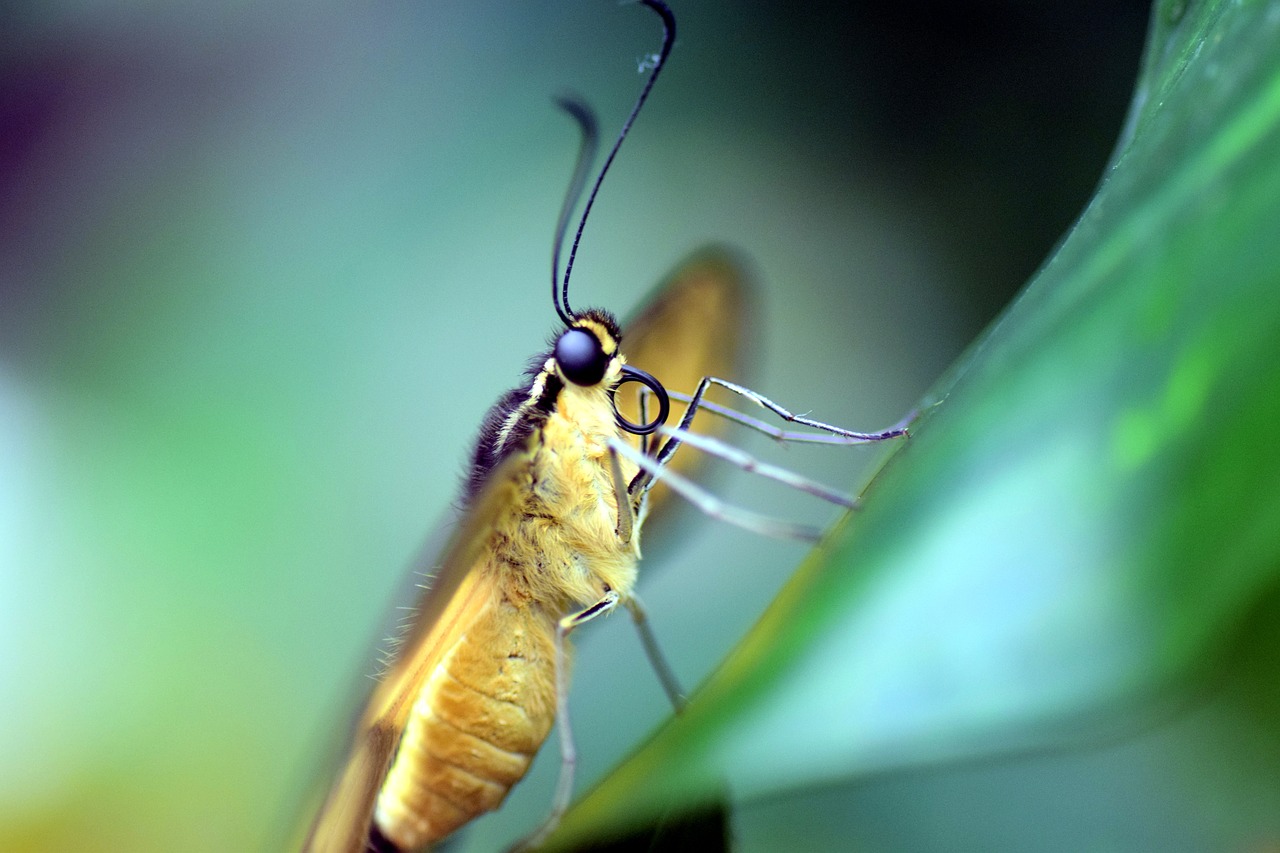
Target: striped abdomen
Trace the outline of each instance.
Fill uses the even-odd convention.
[[[537,605],[516,606],[500,594],[479,608],[424,683],[406,725],[391,768],[377,797],[375,819],[381,834],[404,850],[415,850],[443,838],[478,815],[499,807],[512,785],[521,779],[553,724],[555,711],[554,621]]]

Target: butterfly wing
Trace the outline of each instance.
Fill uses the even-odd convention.
[[[362,853],[366,850],[376,797],[386,775],[410,711],[422,685],[460,633],[472,620],[473,613],[490,598],[488,575],[471,569],[479,560],[498,516],[519,499],[519,490],[526,488],[530,455],[516,451],[496,468],[459,520],[436,565],[430,589],[422,596],[413,622],[384,678],[375,686],[356,727],[346,761],[314,821],[303,849],[315,853]]]
[[[701,249],[685,259],[665,281],[656,288],[624,326],[621,347],[629,363],[654,375],[668,390],[692,394],[703,377],[711,375],[740,383],[745,379],[753,311],[751,282],[745,263],[731,250],[714,246]],[[649,542],[654,527],[663,524],[673,502],[669,492],[660,481],[650,493],[645,535]],[[681,475],[699,477],[704,455],[683,450],[673,455],[670,466]],[[706,412],[696,414],[692,427],[703,434],[718,435],[728,422]],[[641,422],[637,393],[619,392],[618,408],[630,421]],[[669,424],[677,424],[685,413],[685,404],[673,400]],[[714,400],[719,389],[712,388],[709,398]]]

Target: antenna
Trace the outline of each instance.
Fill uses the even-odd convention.
[[[559,261],[570,216],[582,194],[598,145],[599,134],[596,116],[588,104],[575,94],[566,94],[556,98],[557,105],[566,112],[577,122],[581,135],[580,147],[572,178],[557,221],[553,251],[551,284],[554,304],[558,314],[567,327],[572,324],[572,313],[565,304],[562,308],[559,292]]]
[[[662,0],[639,0],[662,18],[664,30],[663,44],[659,54],[652,58],[652,69],[646,83],[599,173],[589,195],[577,228],[565,269],[557,301],[556,297],[555,280],[561,243],[563,239],[563,228],[558,229],[553,261],[553,299],[558,313],[567,326],[575,316],[568,302],[568,291],[571,272],[584,227],[603,180],[631,127],[647,98],[670,53],[675,39],[676,25],[674,14]],[[589,129],[594,129],[595,121],[589,110],[584,110],[589,122],[584,121],[579,101],[571,108],[569,99],[560,99],[560,105],[578,121],[583,131],[583,151],[587,148]],[[568,213],[582,191],[580,173],[586,169],[580,153],[579,163],[575,170],[575,177],[561,214],[561,226],[567,223]],[[594,152],[594,140],[589,141]]]

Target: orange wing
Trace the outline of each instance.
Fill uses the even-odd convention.
[[[395,662],[374,690],[359,721],[344,766],[313,823],[303,849],[317,853],[364,853],[375,802],[411,708],[423,681],[490,596],[485,573],[472,571],[498,515],[515,500],[527,477],[528,455],[515,453],[496,468],[446,545],[430,590],[423,596],[416,618]]]
[[[706,247],[689,256],[646,300],[638,311],[624,325],[621,348],[629,363],[654,375],[668,390],[692,394],[702,377],[710,375],[743,383],[749,358],[753,309],[752,288],[744,262],[730,250],[720,247]],[[650,493],[645,541],[650,541],[654,521],[670,513],[669,491],[659,482]],[[686,476],[698,476],[704,456],[683,449],[672,456],[671,468]],[[693,428],[704,434],[719,435],[727,422],[723,419],[701,412],[694,417]],[[619,392],[618,407],[631,421],[640,421],[638,394]],[[673,400],[669,425],[678,424],[685,412],[685,405]],[[713,389],[708,396],[715,400],[720,389]]]

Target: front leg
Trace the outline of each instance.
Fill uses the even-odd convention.
[[[621,544],[626,547],[631,543],[641,503],[644,499],[644,493],[638,493],[633,497],[628,488],[626,480],[621,468],[618,453],[611,442],[609,449],[609,458],[618,517],[615,531]]]

